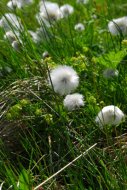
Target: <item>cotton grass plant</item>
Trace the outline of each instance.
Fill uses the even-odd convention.
[[[79,78],[76,72],[76,71],[73,70],[73,68],[66,65],[62,65],[64,66],[59,66],[51,71],[49,74],[49,85],[53,88],[55,92],[60,94],[61,95],[65,95],[69,94],[75,90],[78,86],[79,82]]]
[[[59,19],[49,19],[51,9],[46,9],[39,23],[35,16],[41,13],[40,2],[35,0],[33,3],[14,10],[7,9],[7,2],[1,0],[2,14],[0,18],[5,18],[4,22],[9,29],[4,31],[4,27],[0,29],[0,44],[2,48],[0,50],[0,123],[0,185],[1,189],[38,189],[75,189],[127,189],[126,180],[127,173],[126,158],[126,153],[127,149],[126,144],[127,137],[126,130],[126,116],[127,111],[126,106],[127,102],[126,93],[127,89],[126,68],[126,57],[125,55],[127,47],[121,43],[120,35],[112,36],[108,29],[108,23],[114,18],[120,18],[126,15],[124,8],[126,1],[119,0],[116,6],[110,1],[102,2],[98,0],[96,3],[92,1],[52,1],[48,3],[57,5],[58,11],[61,6],[69,4],[73,7],[73,13]],[[99,117],[103,122],[102,115],[103,109],[109,105],[115,105],[123,111],[118,111],[118,121],[115,125],[111,125],[114,121],[110,123],[106,121],[106,126],[102,127],[96,123],[95,119],[99,113]],[[106,78],[103,73],[105,69],[110,69],[114,71],[118,70],[118,75]],[[18,21],[10,23],[7,22],[6,13],[14,14]],[[86,29],[79,32],[74,30],[74,26],[78,23],[83,23]],[[16,40],[21,45],[17,52],[11,44]],[[111,108],[111,114],[107,114],[113,118],[114,113]],[[44,1],[41,1],[42,7],[44,10]],[[92,19],[94,14],[97,15],[96,19]],[[43,52],[48,52],[48,55],[44,56]],[[109,76],[111,72],[104,74]],[[23,27],[14,27],[18,25]],[[18,37],[17,32],[20,34]]]

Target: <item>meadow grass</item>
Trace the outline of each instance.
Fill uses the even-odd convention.
[[[0,147],[0,189],[27,190],[36,189],[37,186],[54,174],[56,175],[37,189],[68,190],[106,190],[116,190],[127,189],[127,155],[126,157],[127,149],[126,143],[127,139],[126,120],[118,126],[107,126],[101,129],[95,122],[95,118],[98,113],[104,106],[111,105],[117,105],[126,114],[127,96],[127,88],[126,53],[127,47],[123,40],[127,38],[122,35],[113,36],[108,32],[107,25],[110,19],[126,16],[126,9],[127,5],[125,0],[118,0],[117,2],[109,0],[104,1],[98,0],[94,1],[90,0],[87,5],[77,4],[75,0],[53,1],[62,5],[69,2],[74,8],[74,13],[68,17],[58,21],[53,26],[48,29],[48,36],[44,35],[39,43],[34,43],[28,33],[28,29],[35,31],[39,25],[35,19],[35,15],[38,11],[38,1],[34,1],[34,4],[27,6],[22,9],[8,10],[6,6],[7,1],[3,0],[0,3],[1,10],[0,17],[8,12],[13,12],[20,17],[25,30],[21,32],[22,45],[18,51],[14,50],[9,41],[4,39],[4,30],[0,27],[0,122],[0,136],[1,140]],[[57,95],[49,86],[47,82],[47,78],[49,71],[59,65],[65,65],[72,66],[78,74],[80,79],[80,84],[76,91],[84,95],[85,106],[70,112],[65,109],[63,105],[64,96]],[[108,68],[117,69],[120,75],[108,79],[103,77],[103,71]],[[81,32],[75,31],[74,27],[79,21],[85,24],[85,30]],[[43,58],[43,51],[48,51],[49,57]],[[95,144],[98,143],[86,154],[82,154]],[[80,156],[75,162],[71,162]]]

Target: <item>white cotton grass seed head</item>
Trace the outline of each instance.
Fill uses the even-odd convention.
[[[30,35],[33,41],[33,42],[38,43],[39,42],[39,38],[36,32],[29,30],[28,32]]]
[[[19,41],[13,41],[12,44],[11,44],[14,49],[14,50],[19,51],[21,47],[21,45]]]
[[[65,108],[70,111],[75,110],[77,108],[78,108],[82,106],[84,106],[84,99],[83,95],[78,93],[74,93],[74,94],[67,95],[64,100],[63,103]]]
[[[105,126],[106,125],[119,125],[124,118],[125,116],[123,112],[116,106],[112,105],[108,106],[107,106],[102,109],[98,114],[95,120],[96,123],[101,127]]]
[[[58,9],[59,9],[59,5],[58,4],[54,2],[46,1],[42,0],[42,2],[41,0],[39,4],[40,10],[40,12],[44,12],[46,15],[49,11],[50,14],[50,10],[52,12],[53,10],[53,12]],[[46,11],[47,9],[47,13],[45,13]]]
[[[39,14],[36,15],[36,17],[38,21],[40,24],[43,23],[47,25],[48,26],[49,26],[53,23],[61,18],[61,16],[59,6],[57,3],[55,3],[48,1],[41,1],[39,5],[40,6],[40,10]]]
[[[48,29],[49,28],[47,28],[43,26],[39,27],[41,28],[37,28],[36,33],[38,38],[38,42],[42,41],[46,41],[44,40],[49,41],[47,40],[51,39],[52,36]]]
[[[9,9],[14,9],[18,7],[19,8],[21,8],[21,2],[17,2],[17,0],[11,0],[7,3],[7,7],[11,8]]]
[[[10,43],[11,43],[16,40],[16,35],[12,32],[14,31],[7,31],[4,36],[4,39],[8,39]]]
[[[117,19],[114,19],[108,23],[108,28],[109,32],[113,35],[117,35],[121,33],[121,31],[123,35],[127,34],[127,16],[122,17]]]
[[[13,27],[13,30],[18,30],[22,28],[21,22],[20,18],[15,15],[16,14],[10,13],[6,13],[0,20],[0,27],[2,27],[6,32],[12,30]]]
[[[65,95],[69,94],[77,88],[79,84],[79,78],[76,72],[72,67],[64,65],[61,65],[57,67],[50,72],[49,81],[50,86],[54,85],[53,86],[55,92],[60,94],[61,95]]]
[[[32,39],[35,43],[39,43],[40,41],[47,40],[49,39],[51,35],[50,34],[48,31],[48,29],[43,26],[39,28],[37,28],[35,32],[30,30],[28,32],[30,35]]]
[[[30,4],[33,3],[33,0],[10,0],[7,4],[7,6],[11,9],[19,8],[20,9],[25,6]]]
[[[84,30],[85,28],[85,26],[81,23],[79,23],[75,25],[74,28],[76,31],[80,31],[79,32]]]
[[[70,4],[66,4],[60,7],[61,16],[62,18],[67,17],[74,12],[74,10],[73,6],[69,5]]]
[[[77,0],[76,3],[87,4],[89,3],[89,0]]]
[[[49,57],[49,55],[48,51],[44,51],[42,55],[42,56],[44,59],[48,57]]]
[[[109,79],[107,78],[117,77],[119,75],[119,71],[117,69],[113,69],[107,68],[109,69],[105,69],[103,72],[103,77]]]

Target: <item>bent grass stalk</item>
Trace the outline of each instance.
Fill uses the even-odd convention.
[[[66,165],[57,172],[55,173],[43,182],[34,188],[34,190],[36,190],[45,184],[53,178],[59,174],[74,163],[75,162],[83,156],[85,155],[98,144],[96,143],[93,145],[84,152],[78,156],[73,160]]]

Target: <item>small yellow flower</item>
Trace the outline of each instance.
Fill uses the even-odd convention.
[[[44,118],[47,123],[48,125],[49,123],[49,125],[53,123],[53,116],[50,114],[46,114],[45,113]]]
[[[72,57],[70,60],[71,62],[72,60],[72,62],[77,60],[77,58],[76,57]]]
[[[19,104],[15,104],[15,105],[11,107],[8,111],[6,115],[7,117],[7,119],[12,119],[19,118],[21,114],[22,108],[23,107]]]
[[[25,106],[29,104],[30,102],[30,101],[26,99],[22,99],[21,101],[20,99],[20,104],[21,106]]]
[[[83,47],[83,52],[85,53],[89,52],[89,48],[87,47]]]
[[[22,110],[22,105],[18,104],[16,104],[10,108],[10,112],[20,112],[18,111]]]
[[[52,62],[52,58],[50,57],[46,57],[44,61],[45,62]]]
[[[127,40],[124,39],[122,42],[122,45],[126,45],[127,47]]]
[[[103,106],[105,105],[104,101],[100,101],[100,105]]]
[[[7,120],[12,120],[13,118],[11,113],[7,113],[6,116]]]
[[[92,96],[87,97],[87,102],[90,104],[96,104],[97,102],[95,97],[91,95]]]
[[[97,61],[96,57],[92,57],[91,62],[95,64],[97,63]]]
[[[41,116],[42,114],[42,110],[38,108],[37,110],[36,108],[35,115],[37,116]]]

